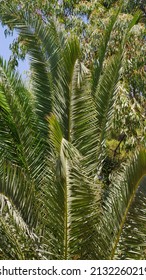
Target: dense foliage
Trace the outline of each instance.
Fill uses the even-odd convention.
[[[142,12],[134,10],[138,5],[133,6],[130,1],[125,1],[123,6],[117,1],[14,1],[13,5],[8,1],[0,1],[0,21],[7,26],[7,31],[16,29],[19,35],[12,48],[15,59],[7,64],[0,58],[0,189],[1,197],[0,236],[0,259],[145,259],[146,246],[145,217],[146,210],[145,185],[146,167],[145,104],[145,34],[143,2],[139,2]],[[31,77],[29,88],[25,85],[13,67],[20,57],[25,57],[26,52],[29,56]]]

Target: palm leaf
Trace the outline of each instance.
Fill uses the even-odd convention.
[[[81,162],[72,164],[74,165],[70,167],[68,175],[68,183],[72,192],[71,197],[72,201],[71,205],[70,234],[70,238],[69,242],[70,246],[70,255],[72,259],[96,259],[96,253],[94,249],[98,246],[97,237],[97,226],[99,222],[100,212],[100,185],[94,183],[93,178],[89,176]]]
[[[60,121],[63,132],[64,138],[70,141],[71,141],[70,133],[71,123],[72,122],[71,117],[71,109],[72,87],[72,82],[75,64],[77,60],[80,56],[80,49],[79,42],[77,38],[72,36],[69,36],[67,40],[65,40],[64,44],[62,47],[62,58],[60,62],[57,63],[61,63],[61,70],[62,72],[60,76],[60,79],[56,80],[55,92],[53,98],[53,111],[59,120]]]
[[[124,256],[128,258],[135,255],[134,259],[135,258],[139,258],[140,250],[144,251],[145,249],[144,243],[145,245],[144,235],[145,229],[141,226],[142,218],[144,222],[145,216],[145,209],[144,198],[140,198],[138,189],[141,179],[145,176],[146,172],[146,151],[142,149],[136,154],[133,160],[126,169],[124,173],[119,174],[114,184],[109,192],[109,196],[106,202],[103,210],[103,214],[101,218],[100,232],[99,251],[99,259],[113,259],[119,258]],[[130,245],[131,243],[131,249],[127,253],[125,252],[126,248],[124,244],[128,244],[128,240],[132,239]],[[137,231],[137,234],[133,236],[133,234],[130,229],[131,229],[131,224],[136,226],[135,230]],[[136,205],[136,202],[139,197],[139,204],[141,207],[138,211],[138,205]],[[134,213],[138,213],[135,216]],[[140,225],[140,227],[137,226]]]
[[[69,210],[70,206],[69,195],[70,191],[69,187],[67,183],[67,178],[68,160],[72,158],[74,154],[71,148],[68,152],[68,147],[69,143],[64,139],[58,122],[55,116],[51,115],[48,119],[49,122],[50,140],[51,145],[50,158],[51,159],[48,164],[49,171],[47,175],[49,179],[49,187],[43,188],[42,192],[43,196],[42,202],[45,202],[44,206],[42,210],[43,222],[44,232],[42,242],[44,243],[44,247],[49,251],[47,258],[67,259],[69,255],[69,234],[68,221],[70,216],[70,212]]]
[[[121,7],[120,7],[112,17],[108,25],[107,27],[106,25],[106,30],[101,42],[99,46],[99,49],[98,58],[96,54],[92,68],[92,94],[94,98],[95,96],[95,95],[99,81],[101,73],[102,73],[103,67],[104,62],[107,49],[109,41],[110,41],[110,37],[119,14]]]
[[[35,113],[34,106],[34,102],[32,97],[30,93],[28,93],[17,74],[13,75],[10,74],[10,69],[4,66],[1,60],[0,75],[1,73],[1,93],[0,97],[1,115],[1,123],[0,130],[1,134],[0,142],[7,159],[7,148],[11,149],[11,151],[15,156],[15,160],[19,166],[22,166],[33,178],[37,178],[39,176],[37,175],[38,165],[35,169],[36,164],[36,160],[40,159],[41,165],[43,164],[42,159],[42,154],[44,149],[40,139],[38,128],[38,122],[37,117]],[[6,141],[3,139],[7,135]],[[27,125],[24,127],[24,123]],[[34,173],[36,169],[36,174]],[[42,170],[40,165],[40,169]],[[11,158],[8,159],[11,160]]]
[[[0,187],[0,193],[6,196],[14,207],[20,212],[22,217],[27,224],[32,227],[36,226],[37,218],[37,214],[38,212],[36,206],[35,187],[34,183],[30,181],[29,177],[27,178],[26,176],[18,167],[11,164],[7,163],[4,164],[4,160],[3,163],[3,169],[1,166],[0,172],[1,176]]]
[[[0,259],[10,259],[8,260],[17,259],[24,259],[24,255],[19,243],[18,242],[16,238],[15,239],[13,234],[12,236],[12,230],[11,232],[10,226],[8,226],[0,217]]]
[[[53,115],[48,118],[49,124],[51,146],[51,150],[48,175],[49,181],[49,185],[47,188],[43,188],[41,199],[44,204],[41,215],[43,218],[42,222],[44,226],[43,236],[42,241],[44,248],[48,249],[48,253],[46,253],[46,257],[52,259],[52,258],[63,259],[85,258],[90,256],[91,260],[94,255],[90,253],[91,245],[93,248],[96,234],[97,214],[95,208],[99,211],[99,207],[97,207],[99,200],[99,190],[97,189],[98,185],[93,182],[93,179],[87,177],[87,171],[84,167],[82,161],[82,157],[73,145],[63,138],[59,124],[54,115]],[[92,236],[91,241],[89,238],[89,231]],[[86,245],[88,240],[88,246]]]
[[[54,25],[51,21],[49,28],[44,26],[41,21],[37,21],[33,19],[29,13],[24,14],[21,10],[15,11],[12,5],[5,10],[1,16],[3,19],[4,23],[10,25],[18,31],[20,36],[23,43],[27,48],[31,61],[31,65],[32,75],[31,79],[33,87],[33,92],[37,99],[36,104],[37,109],[37,113],[40,119],[39,129],[43,130],[43,132],[46,136],[46,130],[47,122],[45,117],[52,111],[52,102],[53,82],[55,83],[54,79],[57,81],[60,70],[58,66],[58,61],[60,58],[58,50],[60,44],[58,35]]]
[[[116,250],[114,258],[123,259],[142,259],[144,260],[146,256],[146,230],[145,226],[146,218],[145,220],[146,210],[146,206],[145,208],[146,200],[145,195],[141,190],[141,189],[140,185],[135,196],[134,200],[129,209],[129,212],[126,219],[121,236],[119,240],[119,243]]]
[[[71,95],[72,93],[70,107],[71,107],[70,112],[70,135],[71,141],[84,157],[84,161],[89,168],[89,173],[95,174],[95,170],[97,165],[97,153],[98,137],[96,109],[94,102],[91,95],[91,77],[88,69],[78,60],[75,65],[73,75],[71,89]],[[94,158],[93,156],[94,153]]]
[[[41,258],[40,250],[41,246],[38,238],[34,233],[30,231],[20,216],[19,213],[8,200],[5,196],[1,196],[1,203],[0,225],[1,229],[0,236],[0,259],[11,259],[9,260],[16,259],[37,259]]]
[[[110,130],[112,117],[114,108],[113,107],[114,101],[115,103],[117,89],[118,85],[118,81],[120,77],[120,72],[122,60],[122,49],[118,54],[111,59],[104,72],[100,79],[97,89],[96,96],[97,115],[100,138],[100,144],[104,141],[106,133]]]
[[[119,47],[117,54],[110,58],[104,70],[102,75],[100,75],[99,81],[96,89],[95,96],[95,100],[97,111],[97,119],[100,138],[98,146],[100,156],[100,162],[102,163],[106,156],[106,145],[105,140],[108,135],[108,133],[110,130],[113,117],[114,108],[114,104],[116,100],[116,96],[118,91],[118,83],[122,76],[122,69],[124,61],[123,59],[124,55],[124,49],[131,29],[137,21],[139,18],[139,13],[137,13],[133,18],[129,24],[128,27],[123,36],[123,39]],[[101,152],[102,149],[102,154]]]

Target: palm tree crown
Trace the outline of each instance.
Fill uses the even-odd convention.
[[[105,59],[108,42],[119,12],[115,13],[108,26],[102,41],[99,57],[95,59],[91,70],[87,69],[81,59],[81,51],[78,39],[74,36],[70,36],[66,39],[61,31],[60,32],[52,21],[46,24],[32,19],[30,15],[15,11],[11,5],[1,16],[6,24],[11,24],[20,34],[28,51],[31,68],[31,89],[26,88],[18,74],[12,71],[4,61],[0,58],[0,195],[1,199],[0,234],[0,259],[113,259],[134,258],[139,259],[145,257],[145,229],[143,225],[146,210],[145,198],[139,188],[140,181],[146,174],[146,151],[143,147],[137,151],[131,161],[112,177],[112,181],[106,197],[102,182],[95,174],[101,169],[106,156],[106,139],[110,131],[113,118],[114,106],[122,73],[124,49],[130,30],[140,17],[136,14],[126,30],[118,51],[107,63]],[[135,231],[133,236],[133,227]]]

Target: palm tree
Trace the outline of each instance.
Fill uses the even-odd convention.
[[[52,21],[46,24],[32,19],[32,15],[22,13],[20,10],[16,11],[11,7],[7,7],[6,11],[1,14],[4,22],[14,27],[19,33],[28,51],[31,67],[31,89],[26,88],[18,74],[12,71],[10,67],[0,58],[0,183],[1,210],[0,223],[0,259],[127,259],[132,258],[139,259],[145,257],[146,243],[145,227],[142,225],[145,221],[145,198],[139,188],[141,180],[146,174],[146,148],[140,148],[126,165],[121,167],[120,171],[114,175],[106,196],[102,183],[95,175],[101,169],[106,156],[106,138],[110,131],[117,92],[123,63],[124,48],[130,30],[140,16],[136,14],[125,33],[117,54],[105,63],[105,59],[107,47],[113,27],[116,21],[119,11],[112,17],[102,42],[98,58],[96,57],[91,70],[87,69],[81,61],[81,52],[79,43],[76,37],[71,36],[66,39],[63,33],[57,29]]]

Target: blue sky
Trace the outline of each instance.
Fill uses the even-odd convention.
[[[14,30],[13,37],[11,36],[7,36],[7,39],[4,34],[4,29],[5,31],[6,27],[2,27],[0,23],[0,56],[1,56],[7,61],[8,61],[11,55],[11,50],[9,49],[9,45],[12,43],[13,39],[17,37],[17,34]],[[20,61],[19,63],[18,70],[19,72],[22,76],[25,81],[26,76],[25,73],[25,71],[29,70],[29,66],[28,59],[24,60],[26,61]]]

